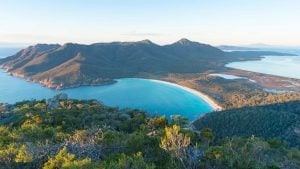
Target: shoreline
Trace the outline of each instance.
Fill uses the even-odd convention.
[[[205,94],[201,92],[191,88],[184,86],[174,83],[165,81],[152,79],[147,79],[158,83],[160,83],[167,84],[173,86],[178,87],[184,90],[197,96],[203,100],[207,103],[212,107],[214,111],[220,111],[224,109],[216,103],[216,102],[211,99]]]
[[[220,111],[224,109],[220,106],[207,95],[201,92],[196,90],[179,84],[166,81],[159,80],[153,79],[146,79],[148,80],[159,83],[161,83],[177,87],[182,89],[188,92],[197,96],[203,100],[210,105],[211,108],[212,106],[213,111]],[[4,73],[6,73],[10,75],[11,76],[23,79],[31,83],[36,83],[41,85],[42,86],[52,90],[60,91],[66,89],[75,88],[83,86],[97,86],[108,85],[113,84],[117,82],[117,80],[114,80],[110,82],[95,84],[82,84],[74,86],[69,87],[57,88],[53,88],[43,84],[44,83],[36,82],[29,80],[24,77],[16,76],[12,74],[10,74],[4,70]],[[2,69],[3,71],[3,68]]]

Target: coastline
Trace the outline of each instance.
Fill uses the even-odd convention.
[[[161,83],[166,84],[181,88],[182,89],[199,97],[202,99],[212,107],[214,111],[220,111],[224,109],[216,103],[216,102],[211,99],[205,94],[201,92],[191,88],[189,88],[185,86],[180,85],[178,84],[165,81],[152,79],[147,79],[158,83]]]
[[[166,81],[159,80],[153,79],[146,79],[148,80],[159,83],[167,84],[173,86],[180,88],[184,90],[197,96],[203,100],[207,103],[212,107],[213,111],[220,111],[224,109],[220,106],[207,95],[201,92],[191,88],[174,83]],[[57,90],[61,90],[66,89],[79,87],[84,86],[96,86],[107,85],[116,83],[116,80],[109,81],[105,83],[93,84],[82,84],[66,87],[57,88],[57,86],[53,87],[44,84],[40,82],[36,82],[25,78],[26,77],[19,76],[15,76],[17,75],[9,73],[3,69],[3,68],[1,69],[5,71],[3,72],[6,73],[12,76],[20,78],[32,83],[37,83],[44,87],[51,89]]]

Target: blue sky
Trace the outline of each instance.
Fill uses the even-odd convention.
[[[183,0],[8,0],[0,0],[0,43],[62,43],[69,42],[86,43],[120,41],[133,41],[145,39],[149,39],[156,43],[163,44],[171,43],[183,37],[197,41],[216,45],[221,44],[229,44],[234,45],[243,44],[262,43],[278,45],[285,45],[300,46],[300,0]]]

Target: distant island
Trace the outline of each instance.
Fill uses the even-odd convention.
[[[69,43],[63,45],[55,44],[38,44],[27,48],[20,51],[14,55],[0,60],[0,67],[4,69],[9,73],[14,76],[25,78],[30,81],[39,83],[47,87],[55,89],[61,89],[89,85],[96,85],[114,83],[116,78],[141,77],[146,78],[153,75],[158,76],[166,76],[171,73],[179,73],[181,74],[211,72],[224,69],[224,65],[230,62],[237,61],[258,59],[263,55],[287,55],[282,53],[258,51],[238,52],[225,52],[213,46],[191,41],[187,39],[182,39],[172,44],[161,46],[154,43],[149,40],[145,40],[136,42],[125,42],[97,43],[88,45]]]

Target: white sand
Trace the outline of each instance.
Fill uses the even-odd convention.
[[[154,81],[160,83],[162,83],[178,87],[195,95],[199,97],[209,104],[214,110],[214,111],[218,111],[222,110],[222,107],[220,106],[211,99],[206,95],[194,89],[193,89],[183,86],[173,83],[159,80],[148,79],[152,81]]]

